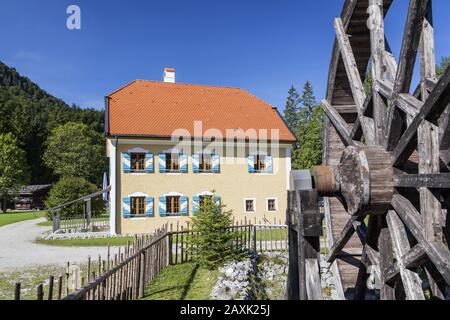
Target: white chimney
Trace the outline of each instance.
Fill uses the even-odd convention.
[[[175,69],[173,68],[165,68],[164,71],[164,82],[169,83],[175,83]]]

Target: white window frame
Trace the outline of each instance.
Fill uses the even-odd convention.
[[[255,214],[257,210],[256,205],[256,198],[244,198],[243,205],[244,203],[244,212],[250,214]],[[247,211],[246,203],[248,200],[252,200],[253,201],[253,205],[254,211]]]
[[[137,197],[141,197],[150,198],[150,195],[142,192],[135,192],[127,195],[128,198]],[[133,215],[127,220],[140,220],[149,219],[152,217],[142,216],[133,216]],[[155,210],[155,200],[153,200],[153,210]]]
[[[269,213],[273,213],[278,212],[279,207],[278,206],[278,198],[276,197],[267,197],[266,200],[266,211]],[[275,200],[275,209],[274,211],[270,211],[269,208],[269,200]]]

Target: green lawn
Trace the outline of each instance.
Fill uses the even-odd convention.
[[[145,300],[208,300],[210,299],[209,295],[217,280],[219,273],[217,270],[213,271],[207,270],[200,268],[194,263],[186,263],[167,267],[150,285],[147,289],[145,295]]]
[[[40,238],[36,239],[36,243],[45,245],[54,246],[80,247],[84,247],[107,246],[122,246],[126,245],[129,241],[133,242],[135,237],[111,237],[109,238],[102,238],[80,239],[75,239],[53,240],[47,240]]]
[[[46,213],[45,211],[36,211],[32,212],[24,212],[4,213],[0,213],[0,227],[3,226],[23,221],[35,219],[43,217],[45,217]]]
[[[256,236],[257,240],[270,241],[270,240],[275,241],[287,240],[288,234],[287,229],[275,229],[275,228],[271,230],[259,230],[256,232]]]

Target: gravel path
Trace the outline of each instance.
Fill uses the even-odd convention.
[[[37,223],[45,221],[45,217],[40,219],[30,220],[0,227],[0,271],[6,271],[20,268],[44,265],[65,265],[67,261],[74,262],[86,262],[89,255],[96,258],[100,254],[105,257],[107,253],[107,248],[103,247],[66,247],[48,246],[34,243],[35,239],[51,228],[38,226]]]

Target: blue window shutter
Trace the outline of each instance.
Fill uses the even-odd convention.
[[[125,218],[127,218],[131,217],[131,202],[129,197],[124,197],[123,200],[122,211],[124,219]]]
[[[165,217],[167,215],[166,208],[166,197],[164,196],[160,197],[159,198],[159,213],[161,217]]]
[[[123,153],[122,154],[123,172],[126,173],[130,173],[131,171],[131,157],[130,153],[127,153],[125,152]]]
[[[153,217],[154,215],[154,199],[151,197],[147,197],[146,200],[146,216],[149,217]]]
[[[165,173],[166,171],[166,154],[162,153],[160,153],[158,157],[158,162],[159,172],[161,173]]]
[[[188,216],[188,197],[186,196],[181,196],[180,199],[180,211],[181,215],[186,216]]]
[[[193,213],[198,213],[200,210],[200,197],[198,196],[193,196],[192,199],[192,209]]]
[[[266,168],[266,172],[269,173],[273,173],[273,157],[271,156],[267,156],[266,159],[267,164]]]
[[[180,167],[180,171],[183,173],[187,173],[188,171],[187,155],[185,154],[179,154]]]
[[[214,195],[213,200],[216,206],[220,206],[221,204],[221,197],[219,196],[215,196]]]
[[[154,158],[152,153],[146,153],[146,173],[150,173],[154,172]]]
[[[250,173],[254,173],[255,157],[254,155],[250,155],[248,158],[248,172]]]
[[[220,155],[216,154],[213,154],[212,157],[212,165],[213,173],[220,173]]]
[[[193,172],[195,173],[199,173],[199,154],[193,154],[192,157],[192,162]]]

